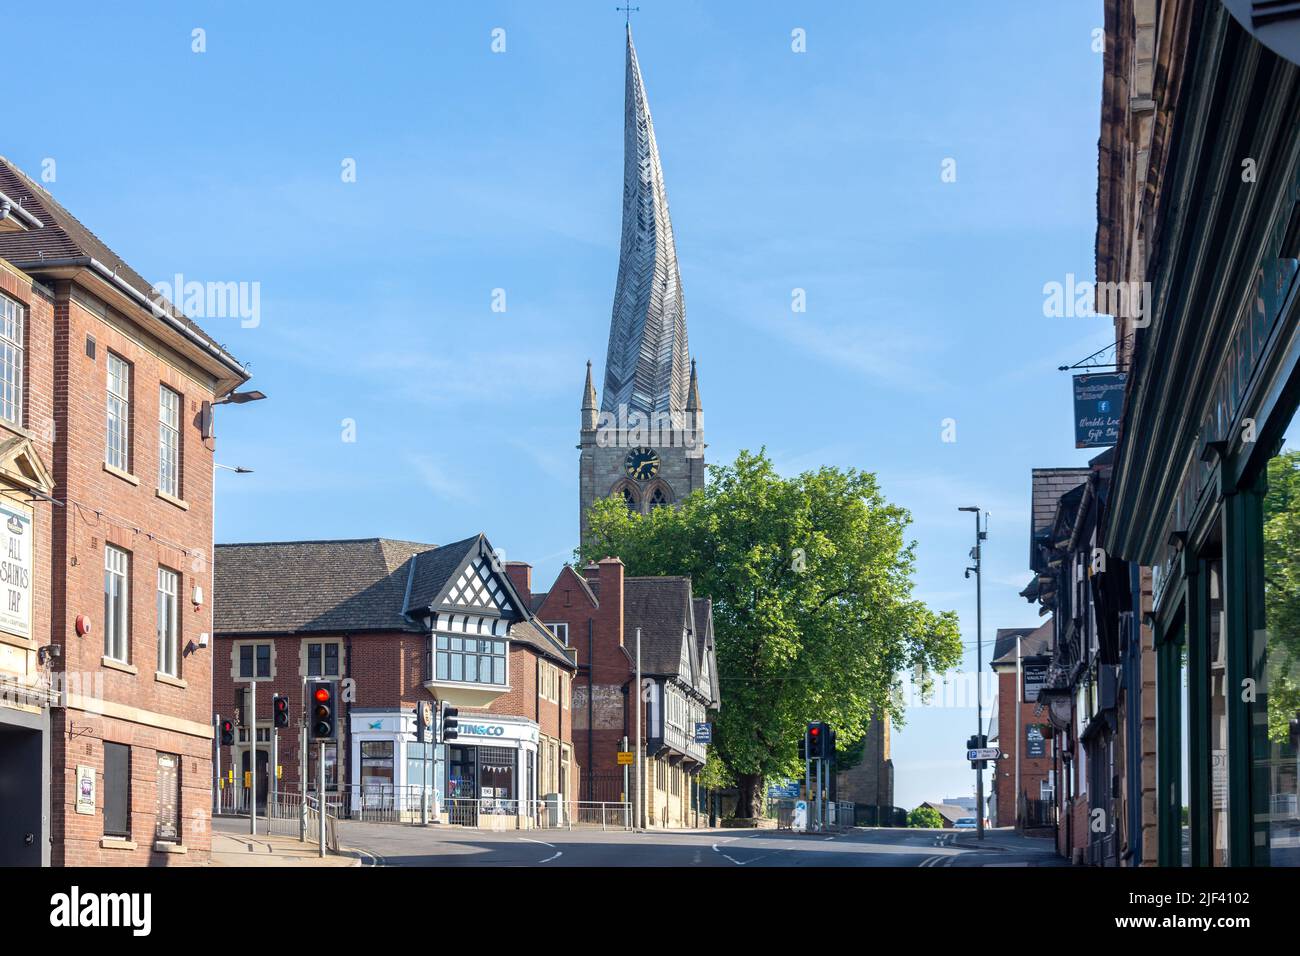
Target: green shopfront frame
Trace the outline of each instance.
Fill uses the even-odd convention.
[[[1220,4],[1199,4],[1189,41],[1179,121],[1171,141],[1151,269],[1153,292],[1149,326],[1138,331],[1137,362],[1129,386],[1104,536],[1106,551],[1153,568],[1155,599],[1151,618],[1157,657],[1157,822],[1160,865],[1270,864],[1270,780],[1267,708],[1263,511],[1267,469],[1300,405],[1300,141],[1300,70],[1264,49],[1236,24]],[[1247,183],[1240,174],[1243,155],[1257,161],[1260,177]],[[1184,840],[1182,816],[1186,806],[1190,824]]]

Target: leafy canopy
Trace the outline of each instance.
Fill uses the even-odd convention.
[[[908,813],[907,824],[909,828],[931,828],[938,829],[943,827],[943,819],[941,814],[933,807],[921,805]]]
[[[845,747],[864,735],[872,715],[902,719],[897,676],[918,666],[935,673],[949,669],[960,660],[960,637],[954,612],[933,613],[912,596],[915,544],[904,540],[910,514],[885,500],[872,473],[826,467],[787,479],[777,474],[765,452],[742,452],[731,466],[711,466],[708,486],[685,499],[678,508],[659,508],[644,516],[632,514],[618,498],[598,502],[591,510],[590,534],[579,554],[585,562],[611,555],[621,558],[630,575],[689,574],[697,597],[712,597],[721,698],[713,750],[733,776],[754,779],[802,775],[796,751],[807,720],[829,721]]]
[[[1268,488],[1265,500],[1263,528],[1266,618],[1268,634],[1267,658],[1268,678],[1268,736],[1272,741],[1283,742],[1289,738],[1289,722],[1300,710],[1300,450],[1290,449],[1273,458],[1268,465]]]

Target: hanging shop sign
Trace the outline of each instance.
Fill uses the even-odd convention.
[[[8,504],[0,504],[0,630],[22,637],[31,637],[32,555],[32,521],[30,515]]]
[[[1040,691],[1046,682],[1050,665],[1049,661],[1031,662],[1027,658],[1022,665],[1023,695],[1022,701],[1030,703],[1037,702]]]
[[[1224,5],[1243,28],[1267,48],[1292,63],[1300,66],[1300,11],[1295,4],[1276,0],[1224,0]]]
[[[1118,443],[1124,393],[1125,373],[1076,374],[1073,379],[1073,389],[1076,448],[1108,447]]]
[[[1040,758],[1046,755],[1046,740],[1042,725],[1036,724],[1030,724],[1025,727],[1026,737],[1026,758]]]

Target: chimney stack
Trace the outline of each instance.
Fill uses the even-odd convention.
[[[510,561],[506,563],[505,570],[508,578],[527,606],[521,609],[525,612],[531,611],[532,596],[531,585],[532,567],[528,562]]]

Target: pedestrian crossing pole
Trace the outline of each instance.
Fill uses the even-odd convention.
[[[249,778],[250,785],[249,800],[250,835],[256,835],[257,755],[256,696],[256,676],[249,678],[250,692],[250,699],[249,712],[244,722],[249,726],[249,765],[250,769]]]

